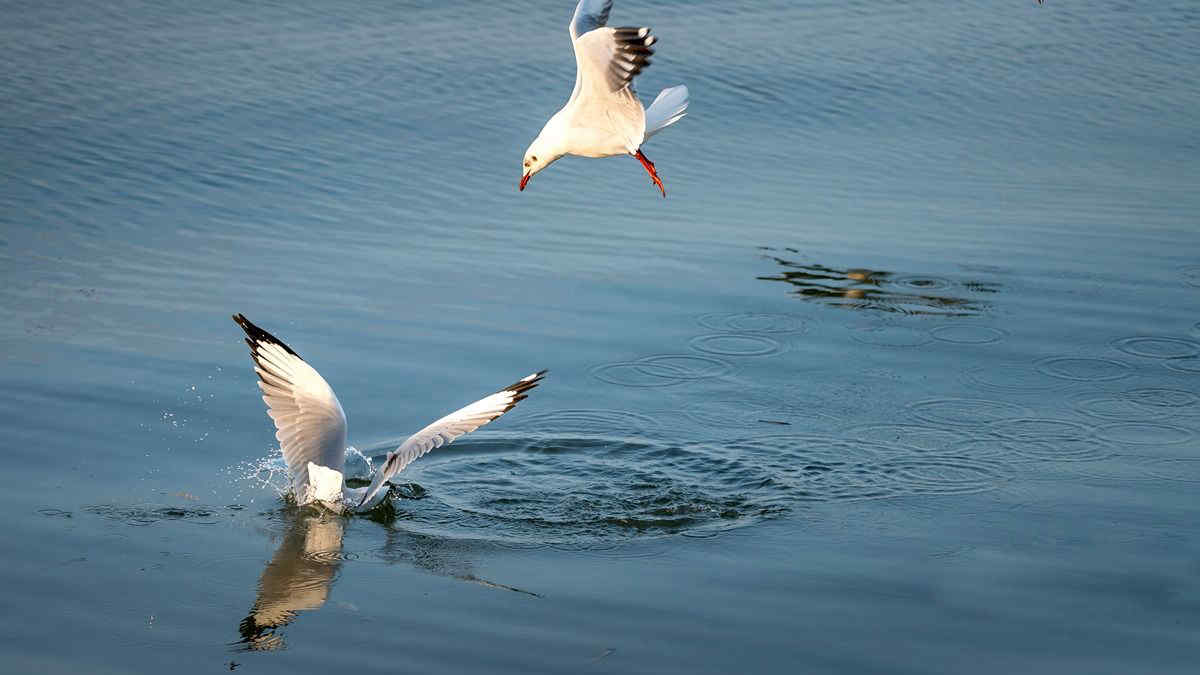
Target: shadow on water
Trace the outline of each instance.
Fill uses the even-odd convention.
[[[789,248],[760,247],[764,258],[784,268],[779,272],[756,277],[765,281],[785,282],[794,288],[791,292],[803,298],[842,308],[914,315],[965,317],[982,315],[991,309],[991,304],[977,296],[998,293],[1001,287],[994,282],[976,280],[958,281],[936,276],[898,274],[893,272],[867,268],[838,268],[790,259],[801,251]]]

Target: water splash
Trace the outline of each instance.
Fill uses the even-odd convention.
[[[278,499],[285,500],[291,492],[290,475],[281,453],[277,449],[270,454],[256,459],[246,460],[227,467],[223,470],[239,488],[237,499],[243,499],[245,491],[256,495],[269,490]],[[255,501],[251,496],[250,501]]]

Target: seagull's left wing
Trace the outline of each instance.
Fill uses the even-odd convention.
[[[376,474],[371,485],[358,505],[370,502],[386,480],[398,473],[414,460],[497,418],[514,407],[519,402],[527,397],[526,392],[538,385],[547,371],[543,370],[525,377],[509,386],[450,414],[436,421],[409,437],[395,450],[388,454],[386,461]]]
[[[245,332],[268,413],[277,428],[276,437],[289,470],[296,499],[302,503],[308,498],[310,481],[309,462],[340,472],[344,465],[347,424],[343,410],[334,392],[322,376],[281,340],[252,323],[240,313],[232,317]]]

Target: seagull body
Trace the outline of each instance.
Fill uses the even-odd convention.
[[[654,166],[641,150],[642,144],[654,134],[685,116],[689,101],[687,86],[680,85],[662,90],[649,107],[644,109],[632,86],[633,78],[649,65],[656,38],[648,27],[610,27],[606,25],[612,5],[611,0],[580,0],[569,26],[577,67],[575,86],[566,105],[553,115],[526,151],[523,161],[523,173],[519,186],[523,191],[532,176],[566,154],[590,157],[629,155],[638,159],[665,197],[665,188]]]
[[[264,400],[277,430],[276,435],[290,474],[294,496],[299,505],[319,504],[339,513],[370,510],[386,497],[385,482],[414,460],[499,417],[527,397],[526,393],[540,382],[546,371],[539,371],[434,422],[409,437],[395,450],[391,451],[367,488],[349,488],[344,485],[343,469],[345,460],[347,423],[340,402],[324,378],[288,346],[238,313],[233,318],[245,332]]]

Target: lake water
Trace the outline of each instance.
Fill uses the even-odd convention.
[[[0,28],[0,355],[0,421],[6,458],[0,656],[9,672],[544,672],[1065,673],[1193,672],[1200,643],[1200,112],[1200,12],[1193,2],[715,2],[618,0],[611,23],[652,25],[661,39],[654,64],[637,81],[644,100],[681,81],[692,89],[692,114],[645,146],[667,184],[664,201],[635,160],[564,158],[517,193],[521,153],[572,87],[568,2],[6,3]],[[338,519],[293,511],[277,497],[278,452],[232,312],[241,312],[287,341],[331,382],[348,414],[351,443],[374,461],[426,422],[541,367],[551,375],[521,406],[492,425],[416,462],[399,477],[392,517]]]

